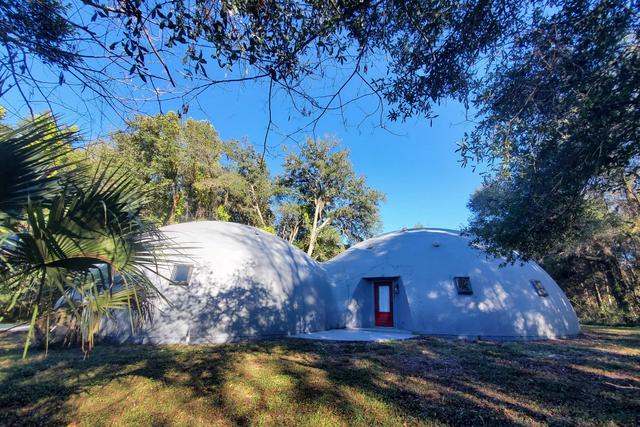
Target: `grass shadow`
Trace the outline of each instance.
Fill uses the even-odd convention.
[[[519,343],[468,342],[431,338],[389,343],[339,343],[284,339],[211,346],[99,346],[86,358],[76,349],[56,349],[47,356],[34,351],[27,361],[20,360],[19,341],[6,335],[0,338],[0,387],[1,424],[53,425],[74,422],[87,425],[184,425],[387,425],[458,424],[541,425],[609,424],[632,425],[640,419],[640,378],[637,368],[640,363],[639,329],[621,338],[611,329],[589,328],[582,337],[572,340]]]

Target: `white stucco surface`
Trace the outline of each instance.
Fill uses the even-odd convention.
[[[491,257],[481,250],[470,246],[469,239],[454,231],[438,229],[414,229],[388,233],[359,243],[323,265],[331,280],[340,318],[338,322],[349,328],[374,327],[373,304],[373,283],[376,279],[389,278],[396,284],[393,311],[394,327],[424,334],[474,338],[479,337],[491,339],[537,339],[576,336],[579,332],[579,323],[572,306],[560,288],[548,274],[534,262],[502,266],[504,260]],[[456,276],[470,277],[473,295],[459,295],[454,282]],[[531,280],[540,280],[549,294],[546,298],[538,295],[531,284]]]
[[[126,313],[121,313],[115,321],[105,322],[101,335],[121,342],[126,341],[157,343],[219,343],[248,338],[282,336],[327,329],[338,325],[330,323],[328,314],[336,311],[325,270],[306,254],[274,235],[252,227],[234,223],[207,221],[172,225],[161,229],[186,255],[176,262],[195,266],[188,286],[176,286],[161,278],[156,278],[158,288],[169,302],[159,299],[155,303],[153,321],[132,335]],[[165,277],[171,277],[171,268],[160,272]]]
[[[579,333],[578,320],[570,303],[560,288],[542,268],[533,262],[502,266],[504,260],[491,257],[481,250],[470,246],[469,239],[452,230],[416,229],[388,233],[357,244],[329,262],[321,264],[280,238],[252,227],[233,223],[209,221],[177,224],[162,229],[185,254],[175,264],[193,264],[193,272],[188,286],[178,286],[156,277],[156,286],[169,302],[159,299],[155,302],[152,322],[132,333],[127,313],[121,312],[103,324],[101,336],[121,342],[176,343],[220,343],[242,339],[297,335],[306,338],[322,338],[340,340],[379,340],[396,331],[368,331],[363,329],[374,327],[374,284],[376,280],[389,279],[393,285],[393,328],[418,334],[491,339],[538,339],[574,336]],[[469,277],[473,291],[471,295],[459,295],[454,282],[456,276]],[[535,292],[530,280],[540,280],[549,295],[543,298]],[[170,278],[174,264],[160,274]],[[399,339],[397,334],[388,339]]]

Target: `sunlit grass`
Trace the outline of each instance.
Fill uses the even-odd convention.
[[[288,339],[217,346],[99,346],[86,360],[78,349],[53,349],[47,357],[35,350],[27,361],[20,360],[20,335],[0,335],[0,424],[155,425],[280,425],[301,426],[446,425],[514,424],[527,425],[633,425],[640,420],[640,329],[587,327],[580,339],[521,343],[469,342],[430,338],[386,344],[309,342]]]

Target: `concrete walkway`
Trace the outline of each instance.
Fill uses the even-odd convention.
[[[407,331],[389,328],[373,328],[369,329],[335,329],[323,331],[293,335],[292,338],[297,338],[315,340],[344,341],[386,342],[385,341],[405,340],[418,337]]]

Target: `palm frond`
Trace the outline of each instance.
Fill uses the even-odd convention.
[[[41,116],[14,129],[7,127],[0,128],[0,199],[0,220],[17,219],[21,218],[28,200],[39,201],[54,193],[58,177],[57,173],[66,166],[63,162],[58,162],[62,157],[69,153],[77,137],[73,132],[66,130],[59,130],[52,125],[53,121],[51,116]]]
[[[70,145],[73,135],[66,133],[54,133],[45,144],[40,141],[50,130],[47,123],[36,120],[23,128],[0,135],[0,145],[10,152],[19,166],[3,173],[10,175],[12,190],[0,194],[0,225],[20,221],[20,227],[4,227],[8,231],[0,242],[0,256],[7,267],[0,269],[0,279],[5,290],[13,295],[12,301],[25,300],[29,302],[32,321],[25,349],[25,356],[39,321],[46,329],[45,340],[48,344],[49,325],[52,313],[63,310],[86,348],[91,348],[101,320],[113,310],[128,309],[133,327],[150,315],[149,302],[153,296],[161,296],[150,277],[176,252],[171,243],[155,226],[142,218],[141,213],[147,199],[125,171],[108,164],[100,165],[91,177],[82,166],[73,174],[62,177],[55,174],[64,167],[55,165]],[[113,278],[118,275],[118,284]]]

